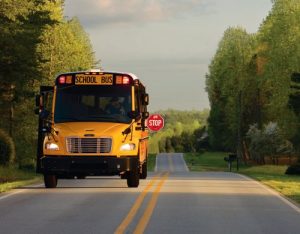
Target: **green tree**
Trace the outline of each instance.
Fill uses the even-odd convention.
[[[0,1],[0,66],[0,88],[4,95],[0,95],[1,114],[4,118],[5,121],[3,121],[0,127],[8,130],[11,136],[13,131],[12,129],[14,113],[14,106],[16,106],[33,93],[32,88],[34,85],[34,77],[38,76],[37,71],[37,59],[35,51],[36,45],[39,41],[39,36],[41,35],[44,25],[53,23],[51,20],[47,11],[40,11],[39,8],[45,2],[38,0],[8,0],[4,1]]]
[[[261,46],[262,49],[259,51],[258,55],[265,60],[262,73],[260,77],[262,94],[264,98],[264,122],[273,121],[277,122],[284,134],[288,138],[293,138],[299,131],[299,120],[290,108],[288,104],[289,96],[291,91],[290,84],[291,75],[295,72],[300,72],[300,2],[296,0],[277,0],[273,2],[273,8],[261,27],[258,34],[258,42]],[[294,141],[294,143],[300,145],[299,139],[298,141]]]
[[[48,0],[0,0],[0,7],[0,91],[0,113],[3,119],[0,123],[0,127],[8,131],[16,143],[17,160],[20,165],[34,165],[36,138],[36,129],[37,123],[36,118],[33,113],[34,105],[34,94],[37,92],[39,85],[52,85],[56,74],[65,71],[83,70],[91,68],[97,64],[88,36],[85,32],[77,19],[66,20],[63,15],[63,0],[58,0],[54,1]]]
[[[51,17],[58,23],[53,26],[46,27],[41,36],[41,41],[37,46],[37,51],[39,55],[39,70],[41,75],[39,81],[43,84],[52,85],[55,79],[55,76],[60,73],[74,71],[85,70],[90,69],[100,64],[95,58],[91,43],[88,36],[82,27],[78,19],[76,18],[66,21],[63,16],[62,7],[62,1],[55,1],[49,3],[43,7],[51,12]]]
[[[231,149],[240,148],[241,142],[250,125],[257,123],[258,130],[262,130],[264,124],[271,122],[277,122],[285,139],[293,139],[293,143],[300,146],[299,135],[299,118],[289,106],[289,97],[291,93],[290,84],[291,74],[300,71],[300,3],[298,0],[274,0],[272,9],[261,25],[256,35],[248,35],[242,28],[230,28],[226,30],[215,55],[210,65],[207,77],[207,90],[211,106],[211,110],[209,120],[209,129],[210,141],[213,147],[220,149]]]
[[[225,31],[222,39],[219,44],[218,49],[209,67],[209,72],[206,78],[206,86],[211,106],[211,110],[209,120],[209,125],[210,141],[215,149],[234,150],[237,146],[238,139],[241,145],[242,137],[247,129],[247,125],[253,121],[247,114],[248,108],[242,108],[246,106],[251,107],[255,88],[255,83],[251,82],[253,77],[251,75],[253,67],[251,65],[255,43],[255,37],[248,34],[243,28],[230,28]]]

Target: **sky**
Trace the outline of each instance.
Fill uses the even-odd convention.
[[[91,42],[97,58],[101,60],[101,65],[104,71],[117,71],[128,72],[136,74],[146,87],[150,97],[149,111],[153,111],[169,109],[188,110],[201,110],[210,107],[205,87],[205,77],[211,60],[214,55],[225,30],[229,27],[243,27],[249,33],[255,33],[272,8],[271,0],[85,0],[65,0],[65,15],[69,18],[78,17],[85,30],[89,34]]]

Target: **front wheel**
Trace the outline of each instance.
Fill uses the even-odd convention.
[[[56,188],[57,184],[57,180],[58,180],[56,175],[52,175],[44,174],[44,183],[46,188]]]
[[[128,187],[138,187],[139,185],[139,172],[137,171],[130,171],[129,173],[128,171],[127,179],[127,183]]]

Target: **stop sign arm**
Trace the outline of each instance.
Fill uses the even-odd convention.
[[[149,116],[147,123],[148,128],[153,131],[157,131],[161,130],[164,126],[164,121],[163,117],[159,114],[153,114]]]

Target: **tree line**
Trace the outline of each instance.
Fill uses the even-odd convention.
[[[67,19],[63,14],[64,0],[0,0],[0,112],[1,116],[0,127],[1,131],[0,138],[0,155],[11,155],[15,162],[22,167],[33,167],[35,158],[37,118],[34,114],[34,96],[39,90],[39,85],[53,85],[54,81],[56,75],[63,72],[89,69],[99,65],[99,61],[97,61],[89,38],[77,18]],[[13,161],[8,159],[1,163]],[[14,155],[14,147],[17,157]]]
[[[165,124],[164,128],[160,131],[155,133],[150,133],[149,149],[149,153],[172,152],[191,152],[200,151],[204,148],[207,148],[208,146],[207,138],[205,137],[206,129],[206,123],[209,112],[208,110],[198,111],[182,111],[170,109],[163,111],[158,111],[164,118]]]
[[[300,2],[296,0],[273,0],[272,9],[261,24],[257,33],[249,34],[241,27],[231,27],[226,30],[211,61],[206,79],[206,89],[208,93],[211,108],[208,123],[209,140],[212,147],[217,150],[236,151],[240,154],[244,153],[246,148],[252,151],[252,155],[257,155],[261,157],[267,154],[279,154],[283,152],[300,151],[300,118],[290,104],[289,99],[292,91],[290,87],[292,74],[300,72]]]

